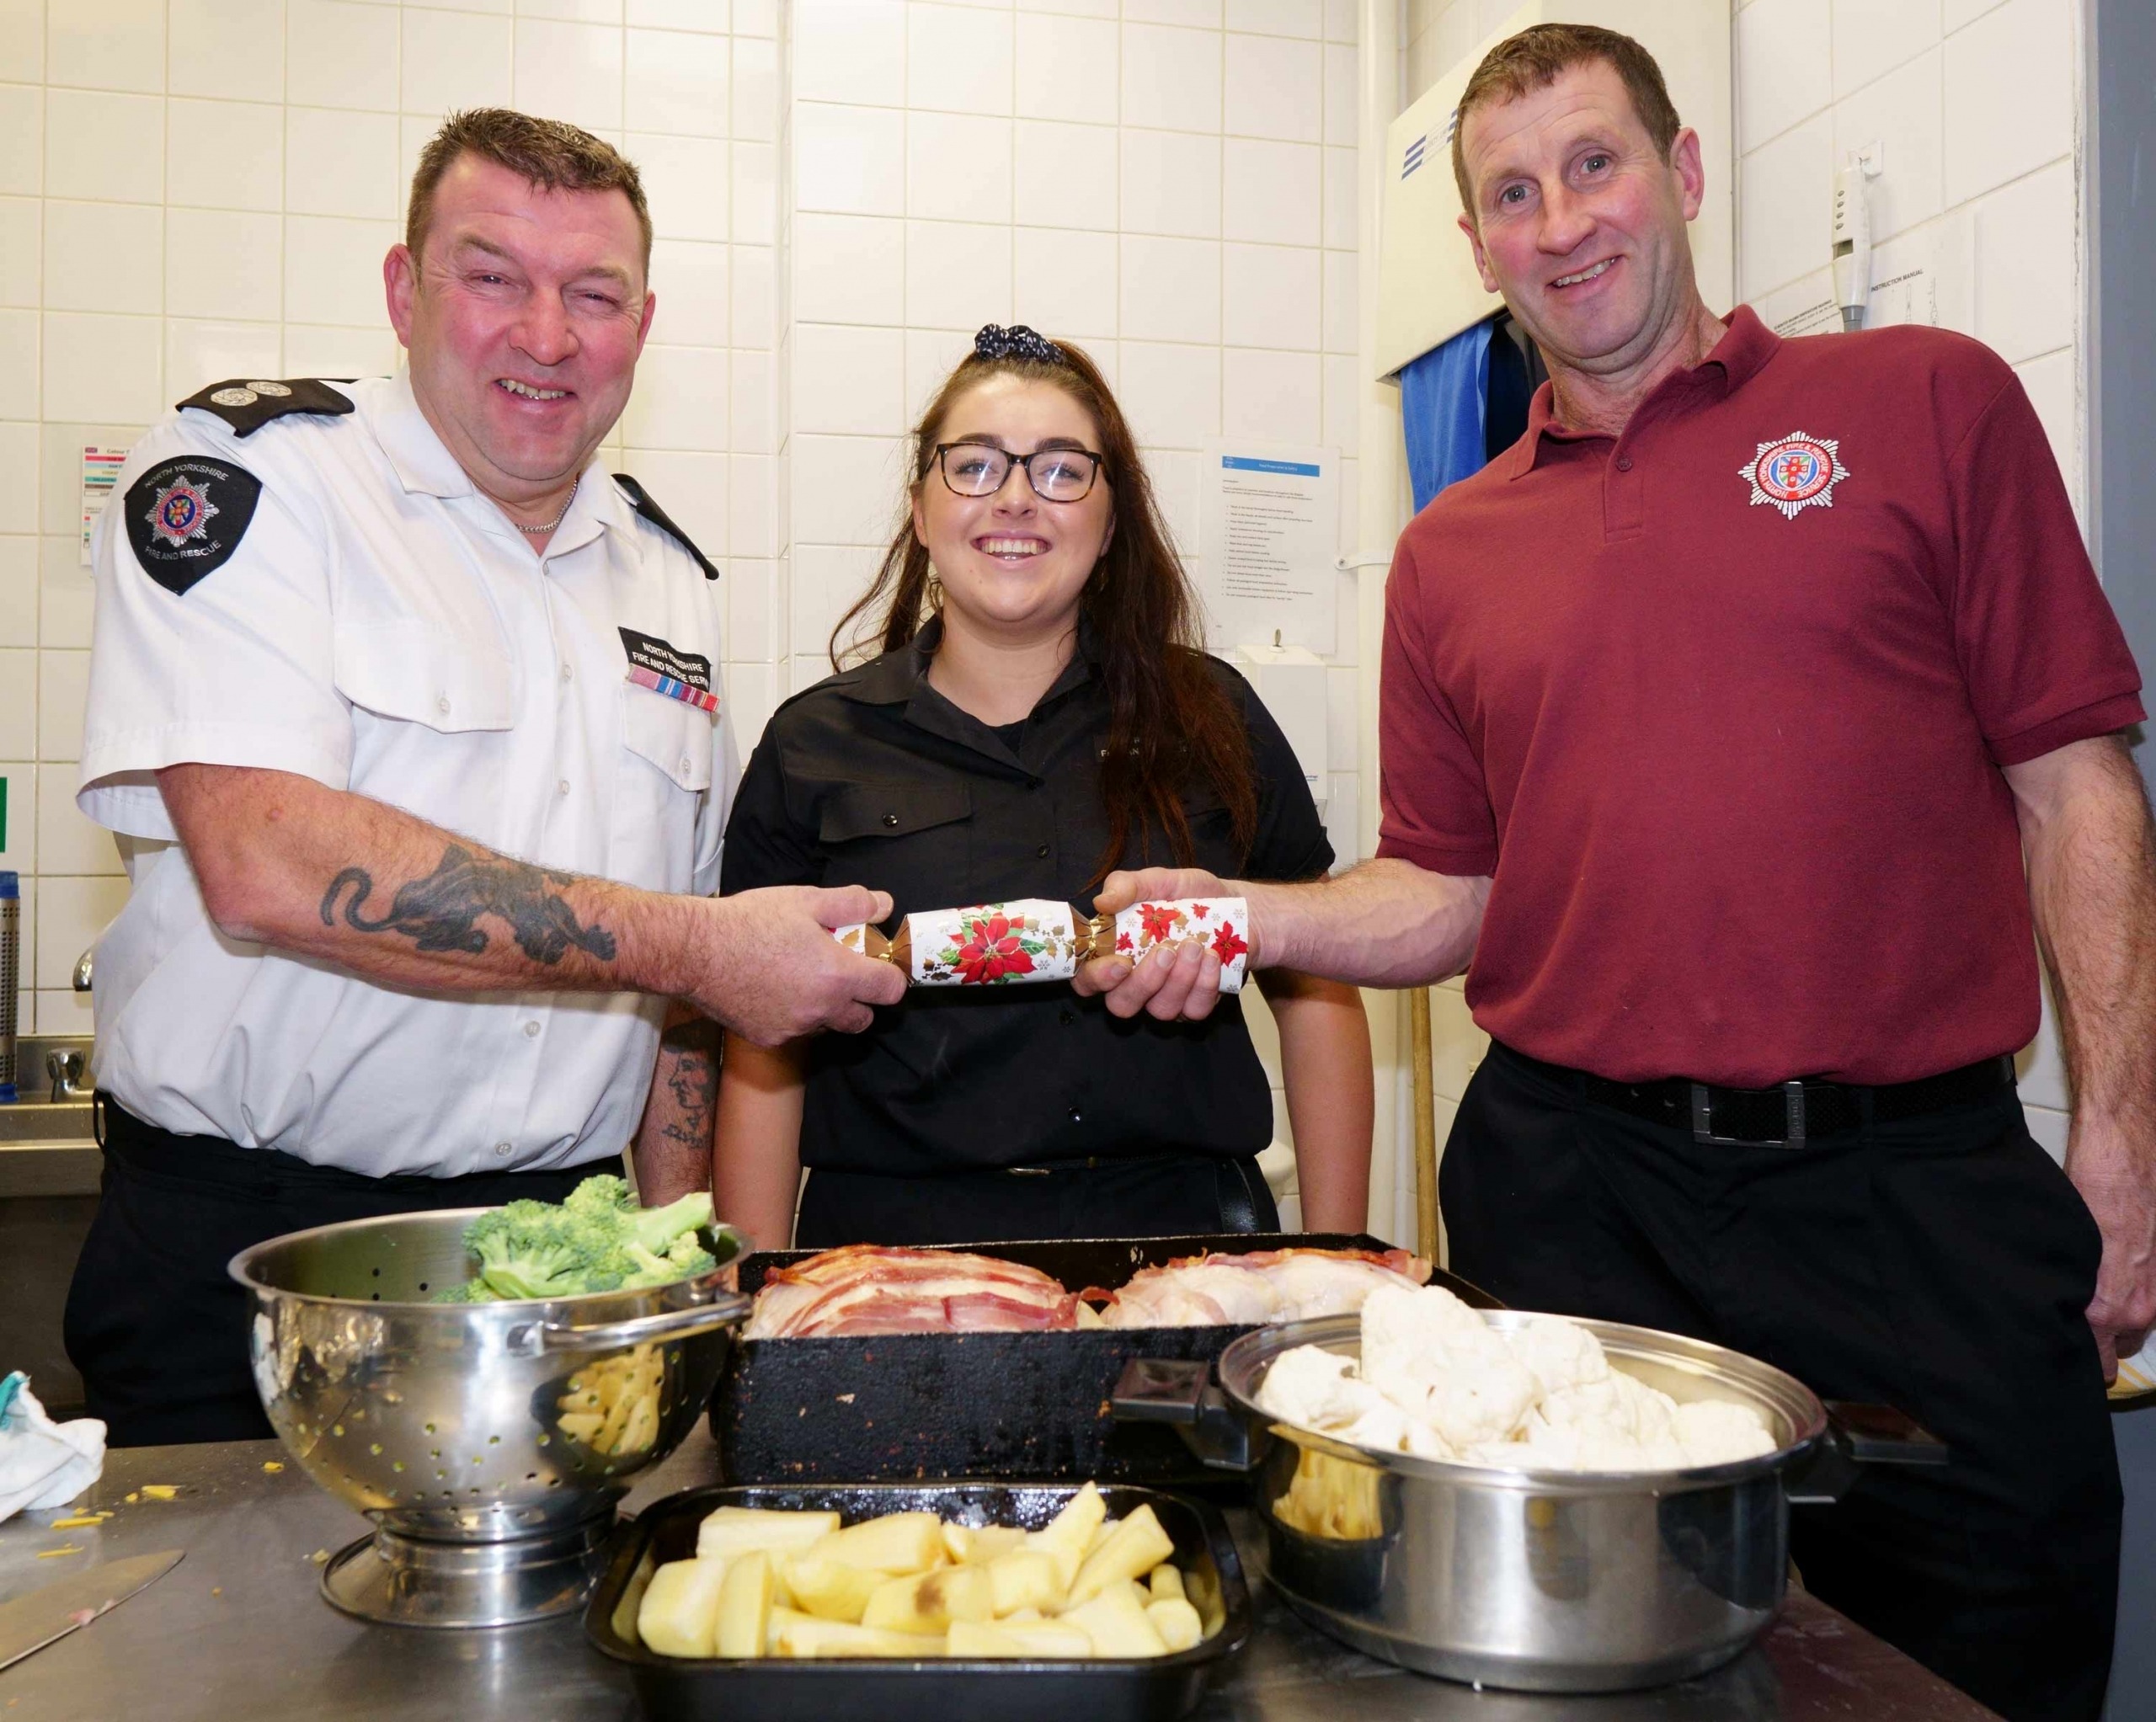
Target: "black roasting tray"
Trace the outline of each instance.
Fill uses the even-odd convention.
[[[1172,1426],[1114,1422],[1108,1403],[1124,1365],[1134,1357],[1211,1362],[1249,1325],[1045,1332],[941,1334],[743,1341],[732,1346],[711,1405],[722,1476],[739,1484],[963,1477],[1118,1481],[1187,1487],[1221,1483],[1224,1474],[1203,1467]],[[1239,1234],[1147,1239],[1017,1242],[977,1245],[979,1252],[1042,1269],[1072,1290],[1120,1288],[1140,1269],[1214,1250],[1241,1253],[1294,1246],[1384,1250],[1388,1245],[1364,1234]],[[798,1263],[816,1251],[752,1253],[741,1265],[740,1288],[753,1294],[772,1268]],[[1496,1303],[1475,1287],[1439,1272],[1431,1278],[1478,1308]]]
[[[996,1716],[1020,1722],[1173,1722],[1198,1704],[1214,1674],[1242,1647],[1252,1628],[1250,1598],[1233,1543],[1219,1511],[1201,1504],[1138,1487],[1103,1486],[1109,1514],[1120,1517],[1150,1504],[1192,1583],[1192,1597],[1203,1616],[1221,1618],[1219,1629],[1193,1649],[1161,1658],[1086,1661],[679,1659],[648,1652],[638,1639],[633,1622],[644,1586],[657,1564],[691,1556],[701,1519],[721,1506],[839,1511],[846,1523],[889,1512],[927,1509],[953,1521],[1041,1527],[1070,1498],[1075,1487],[984,1482],[928,1487],[890,1485],[703,1488],[666,1497],[622,1527],[585,1614],[586,1635],[600,1651],[628,1665],[643,1714],[653,1722],[819,1722],[857,1716],[883,1722],[958,1722],[961,1718]]]

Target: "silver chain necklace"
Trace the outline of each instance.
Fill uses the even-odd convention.
[[[536,525],[515,523],[520,532],[530,535],[549,534],[559,526],[574,502],[580,481],[581,472],[573,482],[571,492],[562,509],[552,521]]]

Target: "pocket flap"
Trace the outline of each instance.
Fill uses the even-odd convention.
[[[970,817],[973,809],[969,787],[962,782],[921,784],[866,782],[837,786],[824,801],[820,812],[819,840],[834,844],[874,836],[897,837]]]
[[[622,734],[624,744],[684,790],[701,792],[709,787],[712,781],[715,722],[712,715],[700,708],[631,683],[623,687]]]
[[[505,656],[429,623],[400,621],[339,625],[333,641],[333,674],[338,690],[355,705],[382,716],[419,723],[444,733],[509,729],[514,717],[514,670]]]

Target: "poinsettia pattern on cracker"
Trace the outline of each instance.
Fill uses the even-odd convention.
[[[987,985],[1013,982],[1069,979],[1076,972],[1080,941],[1076,919],[1070,904],[1042,899],[1024,900],[915,914],[907,917],[910,950],[910,980],[923,985]]]
[[[1136,904],[1118,914],[1114,920],[1114,952],[1138,960],[1158,946],[1197,942],[1210,949],[1222,963],[1220,990],[1225,993],[1240,992],[1247,971],[1247,906],[1241,898],[1207,898]]]

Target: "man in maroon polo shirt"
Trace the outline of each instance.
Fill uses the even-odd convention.
[[[1947,1467],[1871,1473],[1840,1506],[1795,1515],[1794,1553],[1811,1588],[2011,1718],[2095,1718],[2104,1699],[2116,1591],[2120,1494],[2101,1388],[2156,1316],[2156,846],[2121,729],[2142,717],[2138,674],[2095,581],[2041,429],[2011,370],[1977,343],[1929,329],[1780,341],[1746,308],[1717,319],[1699,298],[1684,230],[1704,193],[1697,136],[1680,127],[1652,59],[1626,37],[1545,24],[1495,48],[1463,93],[1454,158],[1477,264],[1540,347],[1551,372],[1519,444],[1424,509],[1401,539],[1387,593],[1380,859],[1317,887],[1250,887],[1255,960],[1375,984],[1422,984],[1466,968],[1469,1005],[1494,1041],[1459,1111],[1441,1179],[1454,1268],[1513,1303],[1695,1333],[1774,1361],[1826,1395],[1898,1405],[1951,1444]],[[2077,1103],[2065,1176],[2026,1133],[2008,1057],[2037,1030],[2039,943],[2051,964]],[[1197,952],[1094,965],[1081,980],[1118,1015],[1203,1016],[1216,995],[1216,965]],[[1160,871],[1110,877],[1103,906],[1218,883]]]

